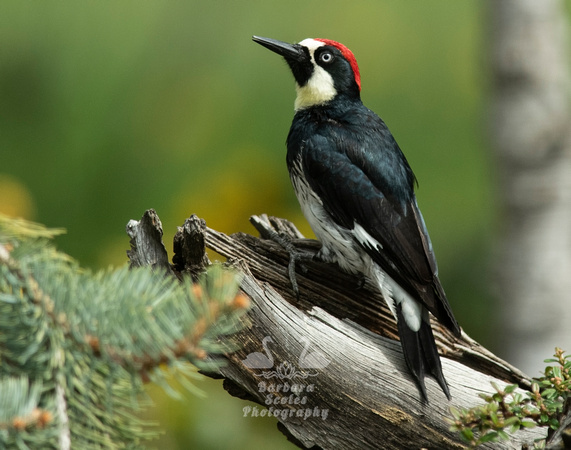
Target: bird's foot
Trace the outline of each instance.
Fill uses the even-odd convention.
[[[362,289],[365,286],[367,278],[364,274],[359,274],[357,275],[356,276],[356,284],[355,289],[358,290]]]
[[[288,267],[288,273],[294,294],[299,298],[299,290],[296,277],[296,266],[300,268],[304,274],[308,271],[307,266],[303,262],[309,261],[313,260],[314,253],[300,251],[295,249],[292,244],[292,249],[287,249],[290,257]]]
[[[302,251],[295,248],[292,237],[288,235],[275,232],[274,233],[269,235],[270,239],[277,243],[281,246],[289,253],[288,274],[294,294],[299,298],[299,290],[296,275],[296,266],[300,268],[304,274],[309,269],[302,263],[314,260],[315,253],[307,251]]]

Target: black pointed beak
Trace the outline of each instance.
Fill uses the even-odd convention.
[[[276,40],[275,39],[253,36],[253,41],[280,55],[285,59],[291,70],[298,85],[303,86],[308,82],[313,72],[313,65],[311,61],[310,54],[307,48],[298,44],[292,44]]]
[[[297,44],[292,44],[269,38],[254,36],[252,36],[253,41],[282,56],[289,62],[303,62],[307,57],[306,52],[304,51],[303,47]]]

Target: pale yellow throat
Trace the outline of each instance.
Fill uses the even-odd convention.
[[[314,72],[308,83],[301,87],[296,84],[296,90],[297,94],[294,106],[296,111],[302,109],[325,103],[335,98],[336,92],[332,78],[329,73],[319,66],[315,66]]]

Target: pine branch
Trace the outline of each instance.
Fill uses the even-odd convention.
[[[184,371],[190,372],[188,362],[203,370],[217,370],[221,364],[217,355],[235,348],[225,344],[229,335],[240,327],[238,319],[248,306],[248,300],[238,292],[238,277],[216,264],[194,284],[190,276],[181,280],[157,268],[165,265],[166,255],[147,252],[141,262],[155,267],[124,268],[93,273],[82,269],[71,258],[56,251],[49,240],[55,233],[36,225],[0,217],[0,448],[112,448],[137,447],[157,433],[134,415],[145,403],[141,396],[143,382],[149,380],[165,384],[164,365],[179,369],[175,374],[185,385]]]

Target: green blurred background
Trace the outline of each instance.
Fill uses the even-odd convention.
[[[128,239],[123,229],[129,219],[137,219],[152,206],[162,218],[168,250],[177,227],[193,212],[206,219],[208,226],[226,232],[253,231],[248,222],[249,215],[264,213],[285,217],[295,222],[306,235],[312,236],[291,189],[285,162],[285,140],[293,114],[294,82],[281,58],[250,41],[253,34],[294,42],[309,37],[325,37],[345,43],[355,53],[361,67],[363,102],[386,120],[419,179],[418,197],[437,253],[442,280],[460,323],[469,334],[494,350],[493,317],[486,288],[489,256],[496,215],[492,162],[485,136],[487,95],[486,18],[484,2],[435,0],[428,2],[377,1],[279,2],[42,1],[3,1],[0,13],[0,211],[68,230],[56,244],[87,267],[97,268],[125,264]],[[238,449],[293,448],[276,429],[274,420],[242,417],[243,402],[226,395],[219,381],[207,380],[196,383],[207,393],[203,399],[187,394],[182,402],[169,399],[160,388],[148,388],[158,407],[151,412],[166,432],[156,448]]]

